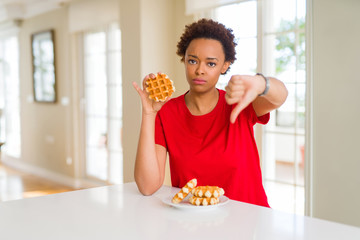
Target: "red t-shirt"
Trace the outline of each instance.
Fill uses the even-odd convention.
[[[259,157],[254,136],[253,126],[257,123],[265,124],[269,121],[270,113],[266,114],[258,118],[251,104],[242,111],[234,124],[230,123],[230,114],[235,105],[228,105],[225,100],[225,91],[219,90],[219,100],[216,106],[210,113],[199,116],[195,116],[191,114],[186,105],[184,95],[172,99],[163,106],[157,115],[155,129],[155,143],[164,146],[169,153],[170,168],[172,185],[175,187],[183,187],[187,182],[193,178],[197,178],[199,185],[210,185],[222,187],[225,191],[225,195],[231,199],[258,205],[269,207],[266,194],[263,188]]]

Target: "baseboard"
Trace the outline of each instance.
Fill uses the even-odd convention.
[[[13,168],[22,172],[37,176],[57,183],[63,185],[73,188],[77,189],[103,186],[105,185],[90,180],[82,179],[77,179],[64,175],[42,168],[32,165],[26,163],[19,160],[15,158],[4,158],[4,155],[1,159],[1,163],[9,167]]]

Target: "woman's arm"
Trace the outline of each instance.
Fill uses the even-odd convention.
[[[163,146],[155,144],[154,138],[155,132],[155,120],[156,114],[152,115],[147,115],[143,113],[137,152],[135,166],[135,180],[140,192],[145,195],[150,195],[157,191],[162,185],[164,180],[166,156],[167,152]]]
[[[265,95],[256,97],[256,98],[253,102],[253,107],[257,115],[257,116],[261,116],[271,111],[280,107],[285,101],[288,95],[288,92],[284,84],[284,83],[277,79],[276,78],[268,77],[269,81],[269,89],[267,93]],[[264,91],[265,87],[265,81],[264,77],[260,75],[256,75],[260,91],[263,90],[260,94]]]
[[[164,104],[164,102],[156,102],[148,98],[148,94],[145,89],[146,87],[145,81],[150,77],[154,79],[155,75],[149,74],[143,79],[143,90],[134,82],[133,85],[141,98],[142,106],[142,120],[135,164],[135,169],[134,174],[136,183],[140,192],[145,195],[150,195],[157,191],[162,186],[165,174],[165,167],[167,151],[163,146],[155,144],[155,121],[157,112],[159,111]]]
[[[285,101],[287,97],[288,92],[285,86],[282,82],[275,78],[269,78],[269,89],[267,93],[262,96],[258,96],[265,91],[266,83],[265,78],[260,75],[251,76],[247,75],[233,75],[225,89],[226,93],[225,97],[228,104],[237,104],[233,110],[230,117],[230,120],[233,124],[241,111],[251,103],[252,103],[257,116],[261,116],[281,106]]]

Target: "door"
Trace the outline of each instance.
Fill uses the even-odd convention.
[[[85,159],[85,172],[86,178],[98,180],[108,183],[122,183],[123,179],[122,168],[122,146],[121,142],[122,122],[122,101],[121,68],[121,36],[118,24],[112,24],[105,28],[95,31],[85,32],[83,35],[83,70],[84,68],[83,101],[84,105],[83,110],[84,143]]]

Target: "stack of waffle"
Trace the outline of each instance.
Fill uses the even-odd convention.
[[[216,186],[199,186],[195,188],[192,191],[193,196],[190,197],[189,200],[190,203],[197,206],[201,205],[205,206],[210,205],[214,205],[219,203],[219,197],[225,194],[223,189]]]
[[[194,205],[198,206],[203,205],[201,206],[214,205],[219,203],[219,197],[223,195],[224,195],[224,191],[222,188],[215,186],[197,186],[196,188],[197,183],[197,179],[192,179],[173,197],[172,202],[175,203],[180,203],[190,192],[193,196],[189,197],[189,202]]]

